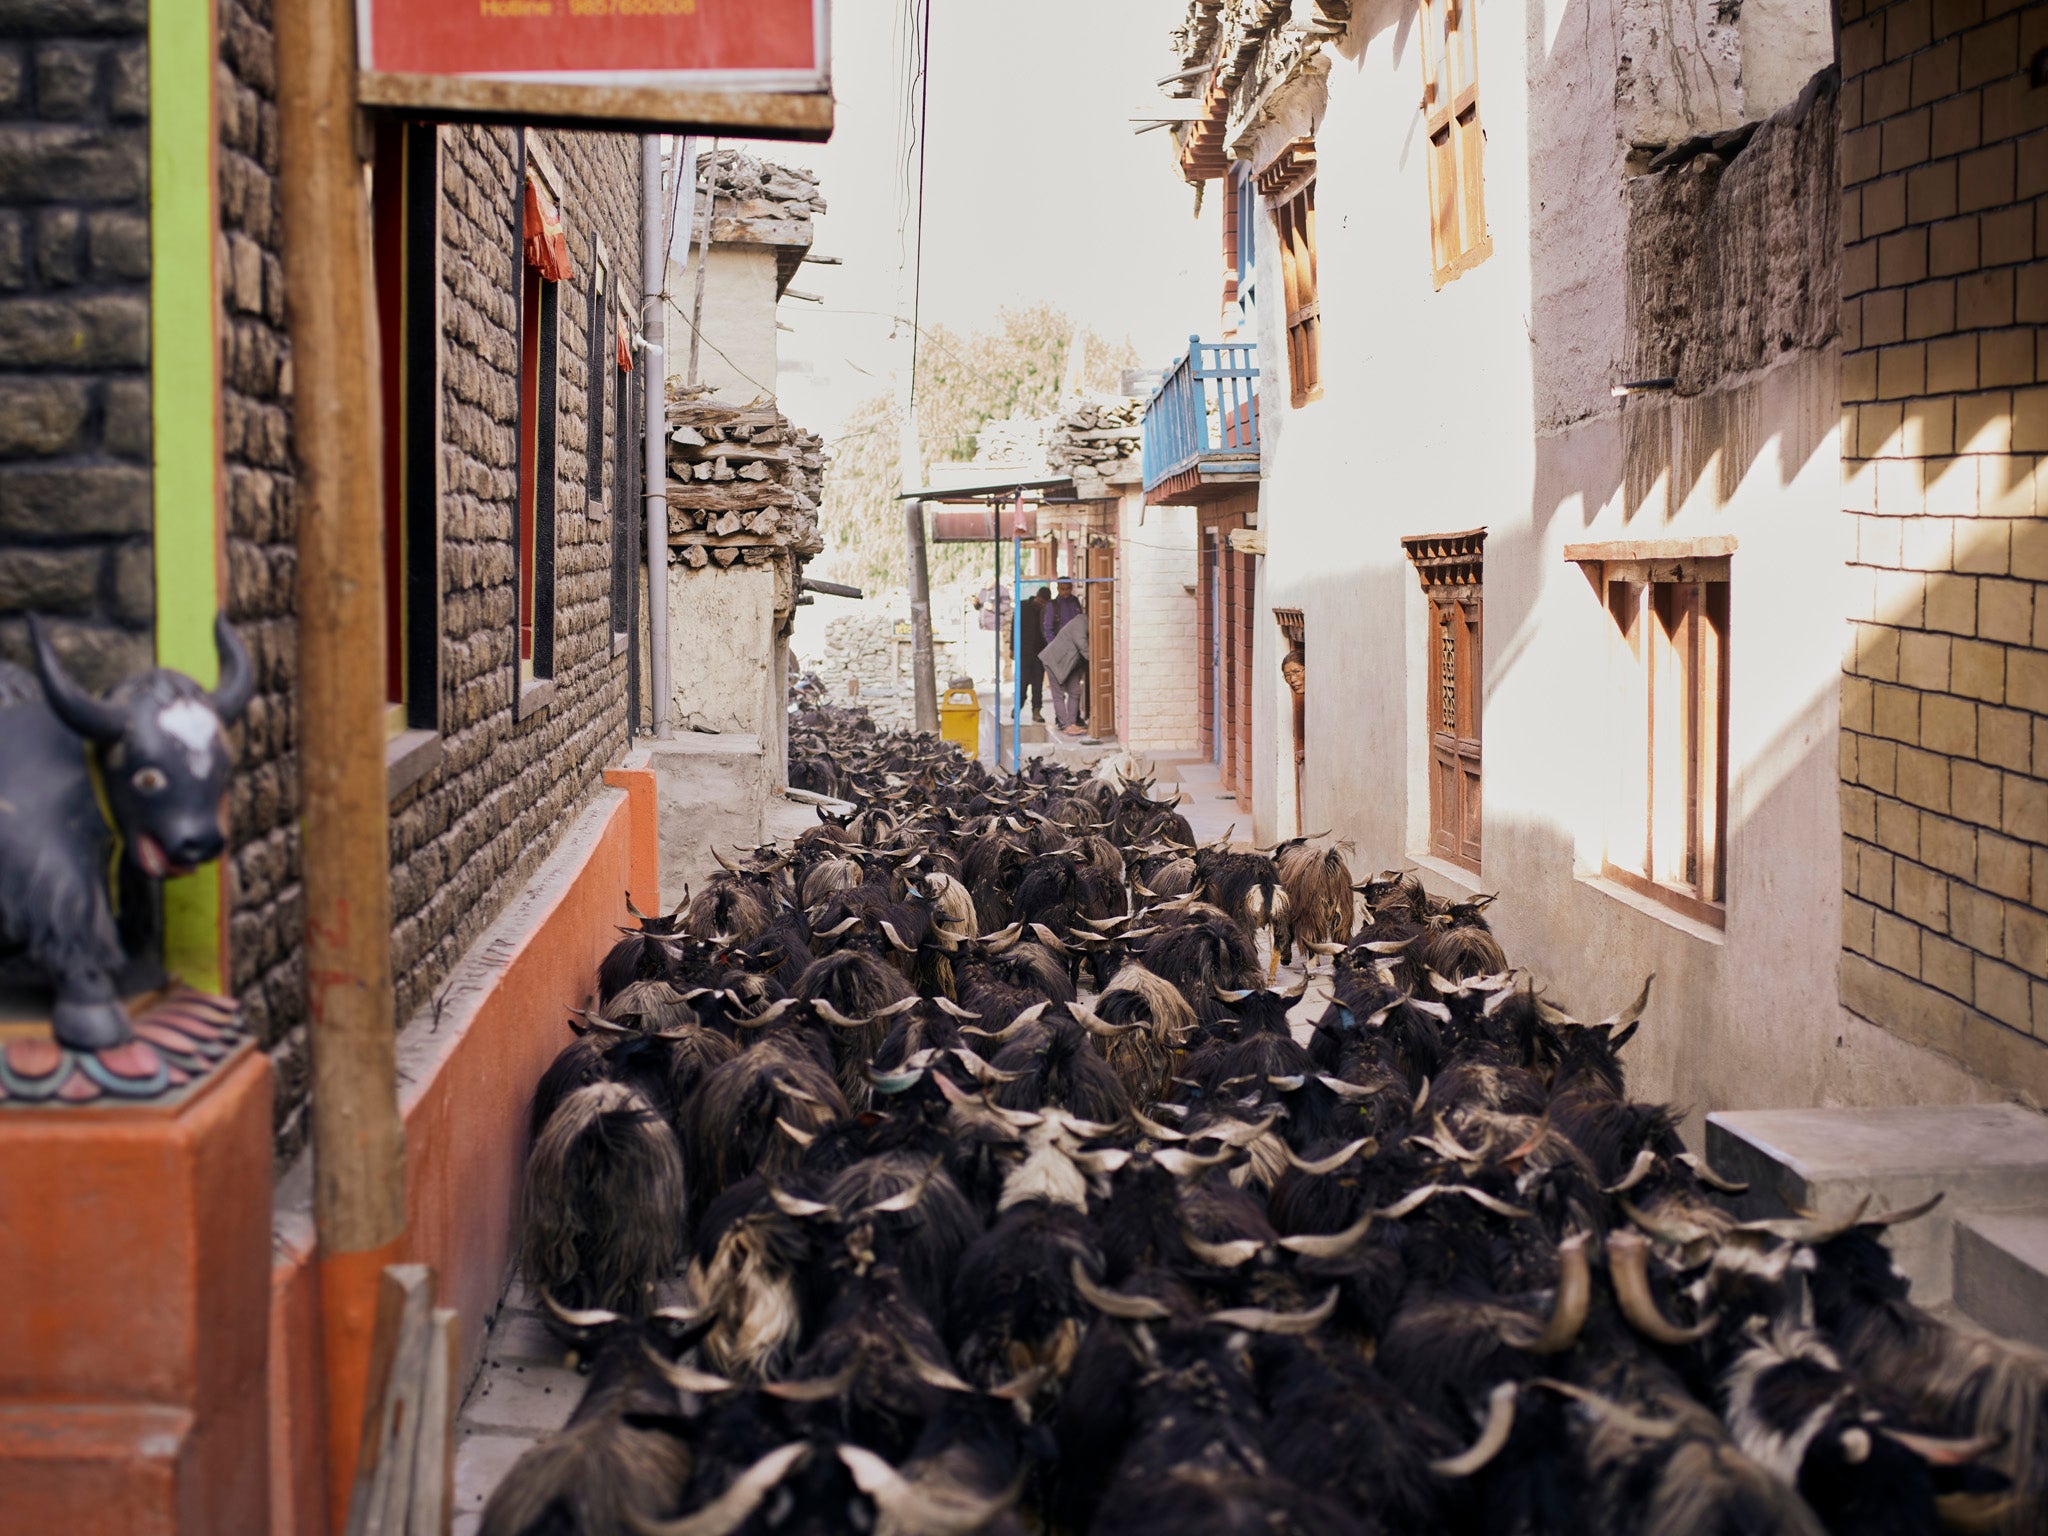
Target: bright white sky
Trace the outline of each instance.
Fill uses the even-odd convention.
[[[1182,0],[932,0],[921,319],[964,329],[990,327],[1001,307],[1048,301],[1110,339],[1128,335],[1146,366],[1166,365],[1194,331],[1213,332],[1220,297],[1216,199],[1208,198],[1199,227],[1193,216],[1193,192],[1175,171],[1166,129],[1134,137],[1129,117],[1165,103],[1154,82],[1173,68],[1166,38],[1185,9]],[[834,0],[835,134],[829,144],[756,144],[763,156],[817,171],[830,212],[817,225],[814,251],[843,258],[844,266],[804,265],[793,286],[825,297],[826,305],[782,304],[780,399],[792,421],[830,436],[860,401],[890,389],[900,349],[888,337],[898,289],[905,173],[897,154],[903,102],[906,0]]]

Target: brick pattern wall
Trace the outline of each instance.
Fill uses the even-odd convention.
[[[1196,597],[1184,588],[1198,577],[1194,514],[1189,509],[1163,506],[1146,509],[1144,525],[1138,525],[1138,507],[1129,502],[1123,507],[1119,562],[1119,737],[1128,746],[1140,751],[1189,752],[1198,747],[1200,714],[1199,679],[1207,652],[1201,649]]]
[[[235,730],[239,767],[230,787],[230,844],[223,895],[229,914],[230,986],[277,1067],[276,1138],[281,1159],[295,1154],[308,1134],[304,1104],[307,1075],[299,847],[295,612],[296,506],[290,435],[289,356],[283,277],[275,48],[269,0],[219,0],[216,94],[220,136],[217,175],[224,501],[226,512],[226,611],[252,653],[259,685],[247,714]]]
[[[154,661],[150,459],[147,7],[143,0],[56,3],[52,0],[0,0],[0,656],[26,660],[26,612],[49,616],[58,648],[83,682],[98,689]]]
[[[429,1001],[449,969],[551,851],[557,835],[625,747],[626,658],[611,655],[610,550],[616,422],[610,391],[601,432],[586,420],[588,369],[593,361],[586,287],[602,237],[614,282],[639,291],[639,159],[637,139],[622,135],[542,133],[538,139],[565,182],[563,214],[578,283],[565,286],[559,307],[561,339],[556,514],[556,643],[553,700],[539,715],[514,720],[514,664],[518,254],[513,243],[517,141],[513,130],[461,127],[442,135],[443,437],[443,762],[392,804],[393,962],[401,1023]],[[586,452],[594,447],[604,460],[604,501],[593,505],[586,493]],[[594,349],[598,367],[613,366],[609,329]]]
[[[2048,1087],[2048,685],[2048,321],[2048,89],[2029,85],[2028,63],[2048,45],[2048,7],[1981,0],[1840,0],[1842,84],[1844,457],[1847,503],[1856,528],[1857,607],[1841,702],[1845,910],[1843,999],[1856,1012],[2013,1086]]]

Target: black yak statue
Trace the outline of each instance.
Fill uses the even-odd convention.
[[[35,671],[0,662],[0,964],[46,981],[56,991],[50,1022],[59,1045],[93,1052],[124,1044],[132,1034],[114,982],[125,963],[108,887],[120,857],[152,880],[184,873],[219,856],[225,845],[223,800],[232,760],[223,729],[242,715],[255,684],[249,654],[222,618],[215,622],[221,681],[211,693],[181,673],[156,668],[123,680],[103,698],[94,697],[66,674],[39,625],[30,619]]]

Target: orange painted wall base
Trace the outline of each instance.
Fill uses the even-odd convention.
[[[264,1416],[271,1222],[271,1066],[252,1048],[178,1105],[0,1113],[0,1530],[91,1536],[179,1536],[263,1530],[269,1479]]]
[[[655,797],[651,771],[614,768],[605,782],[625,795],[606,795],[577,821],[556,853],[458,966],[448,982],[441,1022],[433,1031],[408,1030],[400,1037],[401,1109],[405,1123],[407,1228],[398,1258],[435,1267],[439,1305],[457,1309],[462,1389],[472,1374],[510,1262],[527,1140],[526,1121],[534,1083],[570,1037],[565,1020],[593,993],[597,966],[627,923],[627,894],[642,911],[657,911]],[[321,1389],[319,1255],[305,1223],[293,1224],[293,1236],[282,1229],[270,1280],[270,1530],[274,1536],[323,1536],[330,1529],[324,1499],[328,1483]]]

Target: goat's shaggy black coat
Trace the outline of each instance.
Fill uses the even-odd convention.
[[[808,684],[791,730],[791,764],[854,802],[781,852],[758,849],[606,957],[600,1004],[541,1081],[521,1268],[559,1306],[603,1306],[646,1319],[638,1356],[604,1355],[572,1428],[521,1466],[519,1536],[669,1529],[702,1533],[1197,1536],[1608,1531],[1917,1535],[1940,1520],[2037,1536],[2048,1487],[2048,1372],[2032,1354],[1951,1329],[1912,1304],[1871,1219],[1742,1225],[1713,1192],[1725,1182],[1683,1149],[1670,1109],[1628,1099],[1620,1054],[1635,1026],[1579,1025],[1513,972],[1478,900],[1432,898],[1412,871],[1352,883],[1339,850],[1296,839],[1269,858],[1194,842],[1125,758],[1085,776],[1042,758],[1012,778],[818,702]],[[1259,941],[1335,946],[1327,1004],[1266,990]],[[581,1347],[590,1316],[554,1320]]]

